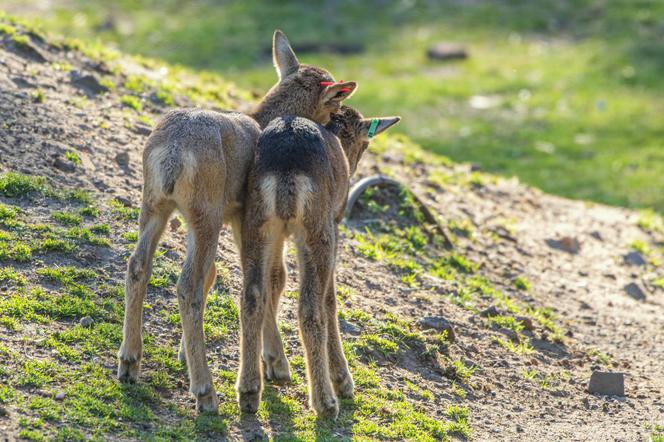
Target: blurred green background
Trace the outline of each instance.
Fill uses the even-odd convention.
[[[472,161],[488,171],[517,176],[523,181],[560,195],[631,207],[650,207],[664,213],[664,1],[628,0],[468,0],[427,1],[345,0],[272,2],[260,0],[120,0],[2,0],[0,8],[12,14],[39,20],[45,28],[69,36],[101,40],[133,53],[218,72],[242,86],[264,93],[276,80],[268,54],[273,28],[283,28],[295,47],[333,45],[338,50],[299,52],[300,61],[325,66],[339,79],[358,80],[360,89],[350,102],[366,115],[397,114],[404,116],[400,129],[428,149],[460,161]],[[465,46],[470,58],[451,62],[429,61],[425,50],[437,42],[456,42]]]

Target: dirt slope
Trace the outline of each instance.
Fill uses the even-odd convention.
[[[435,440],[454,438],[482,440],[644,440],[663,437],[664,413],[664,271],[662,264],[664,229],[659,216],[559,198],[428,155],[403,137],[379,137],[361,165],[357,178],[378,172],[397,177],[427,203],[454,235],[455,251],[447,251],[422,223],[408,193],[374,189],[361,199],[353,217],[344,228],[338,275],[342,330],[358,388],[356,400],[343,402],[339,422],[316,422],[306,406],[306,387],[295,313],[297,280],[293,253],[289,254],[290,277],[281,315],[282,329],[295,375],[291,386],[266,386],[265,402],[256,418],[241,417],[234,402],[233,385],[238,362],[237,297],[241,283],[237,257],[228,232],[222,233],[218,257],[220,277],[206,316],[209,357],[222,401],[220,416],[194,417],[184,367],[175,360],[179,329],[174,286],[183,257],[186,227],[173,221],[160,250],[146,303],[144,382],[128,387],[114,381],[115,353],[119,345],[124,267],[135,239],[141,184],[141,151],[152,121],[171,106],[196,104],[211,107],[247,108],[246,95],[221,80],[188,74],[189,85],[180,70],[164,74],[164,65],[127,59],[89,59],[72,45],[51,45],[7,22],[0,29],[0,369],[0,435],[36,440],[257,439],[269,436],[291,440],[355,438]],[[625,397],[594,395],[586,391],[592,370],[625,372]]]

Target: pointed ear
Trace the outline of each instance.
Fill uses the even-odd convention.
[[[297,71],[299,67],[299,62],[291,47],[286,35],[281,30],[275,30],[273,38],[273,62],[278,74],[280,80]]]
[[[386,117],[368,119],[364,119],[363,124],[367,132],[367,137],[371,138],[383,132],[400,121],[402,117],[396,116]]]
[[[324,104],[332,102],[340,102],[352,96],[357,88],[357,83],[352,81],[348,81],[350,82],[336,83],[326,87],[323,93],[322,99]]]

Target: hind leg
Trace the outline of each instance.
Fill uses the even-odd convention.
[[[328,337],[328,350],[330,366],[330,374],[332,383],[338,395],[345,398],[351,398],[353,395],[354,385],[343,350],[340,332],[339,331],[336,301],[336,289],[333,274],[331,280],[326,296],[326,310]]]
[[[305,349],[309,386],[310,404],[319,417],[336,419],[339,411],[338,402],[330,379],[330,364],[328,348],[328,324],[325,299],[330,281],[330,277],[334,262],[333,246],[335,241],[332,223],[317,230],[311,229],[297,237],[301,275],[301,289],[299,305],[299,314],[300,330]]]
[[[262,382],[261,357],[263,326],[268,294],[267,270],[269,257],[274,255],[271,248],[280,247],[283,242],[283,227],[280,222],[270,223],[263,223],[256,220],[252,220],[243,226],[243,244],[242,251],[243,259],[244,285],[241,297],[240,321],[241,327],[241,356],[239,373],[236,387],[238,400],[242,412],[256,413],[259,405],[262,389]]]
[[[204,292],[203,313],[204,315],[205,311],[207,300],[210,290],[214,284],[217,275],[216,270],[214,262],[207,273],[205,281]],[[179,361],[186,364],[186,356],[184,334],[181,338],[178,356]]]
[[[190,383],[190,391],[195,396],[197,410],[217,413],[218,399],[212,383],[212,379],[206,358],[205,339],[203,329],[203,314],[206,296],[205,292],[206,280],[211,268],[214,264],[218,238],[223,219],[220,210],[193,208],[185,216],[190,227],[187,257],[178,284],[178,300],[183,329],[183,334],[185,351]]]
[[[263,323],[263,348],[262,357],[265,370],[265,376],[267,379],[277,383],[285,383],[290,382],[290,371],[288,361],[285,354],[282,341],[277,323],[278,308],[281,295],[285,287],[286,279],[286,268],[283,255],[283,241],[278,244],[274,244],[273,253],[269,267],[270,269],[268,288],[269,292],[266,305],[266,312]]]
[[[343,350],[337,314],[337,308],[335,276],[336,258],[338,243],[338,226],[334,226],[335,239],[333,249],[334,262],[330,276],[330,282],[325,298],[328,336],[328,348],[330,364],[330,376],[336,392],[340,397],[349,398],[353,396],[354,385]]]
[[[155,204],[145,199],[140,212],[139,229],[140,233],[137,245],[128,262],[125,285],[125,312],[123,326],[123,340],[118,353],[119,365],[118,363],[117,377],[124,382],[135,382],[139,375],[142,352],[142,326],[143,304],[152,269],[152,261],[160,237],[163,231],[168,218],[173,210],[173,204],[165,202]]]

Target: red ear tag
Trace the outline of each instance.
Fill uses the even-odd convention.
[[[340,92],[349,92],[352,90],[349,88],[344,88],[340,89]]]
[[[321,81],[320,84],[322,86],[326,86],[324,87],[330,86],[335,84],[334,82],[326,81]]]

